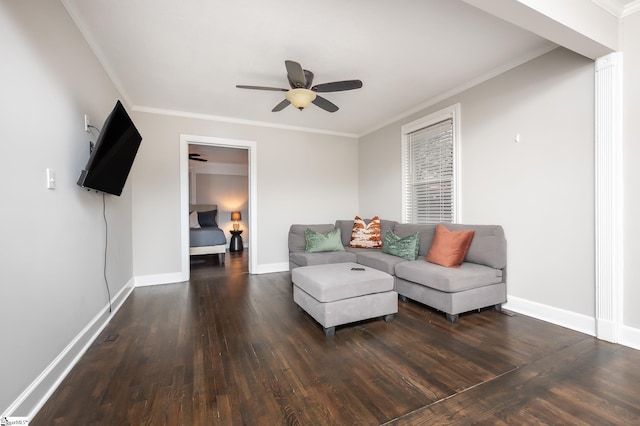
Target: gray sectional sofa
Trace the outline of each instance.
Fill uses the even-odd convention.
[[[383,253],[381,249],[357,249],[349,247],[354,220],[337,220],[335,224],[291,225],[288,237],[290,271],[298,267],[331,263],[354,262],[389,273],[394,277],[394,286],[401,300],[411,299],[437,309],[445,313],[450,322],[457,322],[459,314],[493,305],[499,311],[502,303],[506,303],[506,280],[507,252],[505,235],[502,227],[498,225],[478,225],[444,224],[450,231],[474,229],[474,236],[464,261],[460,268],[448,268],[425,261],[433,240],[436,228],[436,224],[404,224],[387,220],[381,220],[381,233],[383,237],[389,228],[398,236],[405,237],[418,233],[420,238],[420,246],[417,260],[411,261],[389,254]],[[340,228],[342,241],[346,251],[311,253],[305,251],[306,245],[305,232],[307,228],[324,233]]]

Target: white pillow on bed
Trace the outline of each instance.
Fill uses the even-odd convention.
[[[191,212],[189,216],[189,224],[190,228],[201,228],[201,227],[198,220],[198,216],[197,212],[193,211],[195,212]]]

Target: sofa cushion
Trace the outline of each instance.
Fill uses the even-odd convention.
[[[465,258],[465,262],[470,262],[488,266],[498,269],[502,269],[506,267],[507,261],[507,243],[505,237],[503,228],[499,225],[476,225],[454,224],[448,223],[444,225],[451,230],[474,230],[475,234]],[[431,246],[435,232],[436,224],[404,224],[396,223],[393,228],[395,234],[402,237],[419,232],[420,236],[420,242],[419,257],[426,257]],[[385,220],[381,220],[383,236],[385,231],[384,224]]]
[[[418,254],[419,244],[419,235],[418,233],[402,238],[394,234],[392,230],[387,230],[383,241],[382,252],[385,253],[403,258],[407,260],[415,260]]]
[[[502,226],[498,225],[475,225],[453,224],[446,224],[447,228],[451,230],[474,230],[475,234],[465,258],[465,262],[471,262],[492,267],[492,268],[501,269],[505,268],[507,264],[507,243]]]
[[[288,246],[289,252],[305,251],[306,247],[306,240],[305,233],[306,229],[311,229],[323,233],[329,232],[336,227],[332,224],[321,224],[305,225],[295,224],[290,226],[288,237]]]
[[[351,235],[351,239],[349,243],[349,247],[356,248],[381,248],[382,244],[380,224],[380,220],[378,216],[374,216],[368,224],[358,216],[356,216],[353,223],[353,227]]]
[[[463,261],[472,241],[474,234],[474,230],[464,230],[450,231],[443,224],[438,224],[436,230],[432,245],[427,255],[426,261],[448,267],[458,268]]]
[[[399,278],[432,288],[440,291],[452,293],[502,282],[502,270],[478,264],[465,262],[458,268],[449,268],[438,265],[420,259],[415,261],[409,261],[400,263],[395,266],[395,275]]]
[[[305,230],[306,246],[305,251],[309,253],[325,252],[344,251],[344,246],[342,245],[340,229],[336,228],[326,233],[322,233],[308,228]]]
[[[398,264],[402,262],[407,262],[407,260],[400,257],[384,253],[380,250],[360,249],[355,249],[347,248],[347,251],[357,255],[357,263],[394,275],[395,267]]]
[[[424,257],[426,256],[431,246],[435,232],[436,224],[403,224],[397,223],[393,229],[394,233],[401,238],[418,233],[419,235],[419,256]]]
[[[290,262],[299,266],[307,266],[324,264],[348,262],[357,262],[357,257],[355,253],[343,251],[328,252],[310,253],[300,251],[298,252],[291,252],[289,255]]]

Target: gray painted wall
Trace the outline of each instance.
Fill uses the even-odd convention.
[[[140,150],[134,175],[133,219],[135,276],[177,273],[181,269],[180,235],[179,143],[181,134],[195,135],[251,141],[255,141],[257,146],[257,247],[252,249],[259,266],[288,263],[287,233],[291,223],[332,223],[339,217],[351,217],[358,208],[358,139],[263,127],[243,125],[136,112],[134,118],[148,141]]]
[[[423,111],[361,138],[360,159],[361,212],[367,216],[378,215],[397,220],[401,219],[401,125],[455,103],[461,103],[461,167],[462,223],[500,224],[504,226],[508,242],[509,270],[509,295],[589,316],[594,315],[594,145],[594,66],[592,61],[563,49],[558,49]],[[521,143],[513,143],[517,132],[521,138]],[[364,167],[374,164],[379,167]]]
[[[84,130],[84,113],[88,114],[98,128],[116,103],[119,94],[59,1],[26,1],[0,1],[0,50],[4,59],[0,69],[1,92],[0,101],[0,176],[3,180],[0,228],[1,243],[0,298],[2,305],[0,367],[0,414],[4,412],[50,365],[84,328],[103,313],[106,319],[107,296],[103,275],[104,228],[101,195],[83,190],[75,184],[89,156],[88,141],[92,138]],[[132,277],[131,191],[127,188],[122,197],[107,196],[107,214],[109,225],[108,277],[112,295],[117,294]],[[56,190],[46,189],[46,168],[55,169]],[[13,415],[28,415],[29,404],[24,404]]]

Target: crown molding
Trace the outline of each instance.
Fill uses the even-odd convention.
[[[353,138],[357,138],[358,135],[350,133],[338,132],[321,129],[310,128],[286,125],[268,122],[264,122],[237,118],[189,112],[172,110],[141,106],[133,106],[132,111],[161,115],[202,120],[246,125],[272,128],[321,134]]]
[[[640,11],[640,0],[637,0],[625,6],[623,13],[623,17],[639,11]]]
[[[638,11],[640,11],[640,0],[636,0],[632,2],[627,2],[616,0],[592,0],[592,2],[596,4],[605,10],[618,18],[622,18]]]

